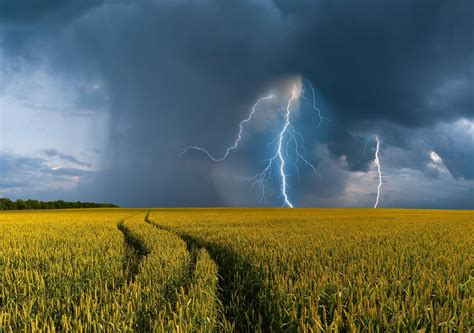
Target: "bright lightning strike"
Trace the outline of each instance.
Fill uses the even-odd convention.
[[[239,123],[239,129],[238,134],[232,146],[229,146],[224,154],[220,157],[216,157],[210,153],[207,149],[197,146],[187,146],[184,150],[180,152],[178,156],[181,158],[183,154],[187,153],[188,151],[193,150],[199,151],[205,153],[212,161],[217,162],[221,162],[227,158],[232,150],[235,150],[238,146],[242,138],[242,134],[245,124],[251,120],[255,112],[257,107],[262,101],[271,99],[274,95],[270,95],[260,98],[252,107],[252,109],[247,118],[246,118]]]
[[[379,201],[382,185],[382,175],[380,161],[379,157],[380,147],[380,142],[378,136],[375,136],[376,144],[375,158],[374,160],[377,166],[378,178],[379,181],[377,189],[377,195],[375,203],[373,208],[377,208]]]
[[[275,154],[268,160],[266,165],[262,172],[258,174],[251,179],[251,182],[259,185],[262,195],[262,200],[265,201],[265,182],[271,179],[271,172],[273,164],[274,164],[278,158],[279,164],[279,174],[281,181],[281,195],[284,200],[284,205],[291,208],[295,207],[289,198],[288,191],[289,186],[287,180],[286,163],[286,158],[288,155],[288,145],[292,142],[294,143],[295,151],[295,168],[299,176],[299,173],[297,163],[301,158],[305,165],[310,167],[318,176],[319,174],[315,166],[309,162],[301,152],[300,153],[299,146],[305,152],[303,136],[295,130],[291,123],[292,104],[298,96],[298,90],[295,84],[292,89],[291,96],[287,104],[284,124],[277,138],[278,145]],[[285,147],[283,144],[285,140],[287,139]],[[282,153],[284,149],[286,153]]]
[[[262,171],[250,179],[251,188],[256,185],[260,188],[262,201],[266,202],[265,184],[272,179],[272,175],[274,167],[278,166],[278,173],[280,181],[280,194],[284,201],[283,206],[293,208],[294,206],[289,197],[288,191],[290,187],[288,183],[289,178],[288,169],[292,166],[287,159],[294,158],[293,165],[299,179],[300,175],[298,165],[300,161],[306,166],[312,169],[316,175],[319,175],[317,168],[305,158],[306,150],[304,146],[304,137],[298,132],[297,132],[291,122],[291,118],[294,107],[293,103],[300,97],[306,98],[296,84],[292,88],[290,97],[287,103],[284,116],[284,123],[276,139],[272,144],[276,144],[276,150],[270,159],[266,160],[266,164]],[[179,157],[192,150],[203,152],[210,159],[215,162],[222,162],[238,147],[241,141],[244,128],[247,123],[252,120],[259,104],[263,101],[268,100],[275,96],[269,95],[258,100],[253,106],[248,116],[239,123],[239,130],[233,145],[228,147],[223,155],[218,157],[210,153],[207,149],[197,146],[189,146],[179,153]],[[303,78],[302,81],[307,83],[312,93],[312,108],[316,111],[319,118],[318,128],[324,120],[328,120],[328,118],[323,117],[316,105],[315,91],[309,79]]]
[[[290,127],[291,103],[295,99],[296,93],[296,86],[294,86],[292,90],[292,94],[290,100],[289,98],[288,104],[286,110],[285,123],[283,128],[279,135],[278,147],[277,151],[280,162],[280,169],[281,183],[282,181],[281,187],[281,191],[284,198],[285,205],[289,206],[289,207],[293,208],[293,204],[289,201],[287,191],[287,183],[285,171],[285,160],[282,153],[282,147],[283,139],[286,134],[288,127]]]

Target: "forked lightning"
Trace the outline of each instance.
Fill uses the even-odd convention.
[[[298,162],[301,161],[315,172],[315,174],[319,175],[317,168],[306,159],[306,150],[304,146],[304,138],[294,127],[291,122],[291,117],[294,110],[294,103],[300,96],[298,87],[295,83],[292,88],[290,97],[285,108],[284,122],[275,141],[276,145],[275,151],[270,159],[266,160],[266,164],[264,168],[261,172],[249,180],[252,186],[258,185],[261,191],[261,199],[266,202],[265,183],[272,179],[273,166],[278,166],[278,174],[280,181],[280,194],[283,199],[283,206],[293,208],[295,204],[290,200],[288,191],[290,187],[288,183],[288,179],[289,175],[288,170],[290,165],[288,159],[294,157],[293,166],[299,178]],[[179,157],[192,150],[203,152],[210,159],[215,162],[223,162],[230,154],[234,150],[238,147],[242,139],[244,127],[253,117],[260,103],[266,100],[273,99],[273,94],[261,98],[254,104],[251,111],[247,117],[239,123],[239,130],[236,138],[233,144],[227,148],[225,152],[222,156],[218,157],[210,153],[207,149],[197,146],[189,146],[179,153]],[[316,102],[315,91],[311,83],[308,79],[304,78],[302,82],[307,82],[312,94],[312,107],[317,113],[319,119],[318,128],[323,121],[328,119],[322,116],[320,111],[316,106]],[[293,150],[289,150],[293,147]]]
[[[204,152],[209,158],[215,162],[220,162],[226,159],[229,155],[231,151],[237,148],[242,138],[242,134],[245,124],[251,120],[255,112],[257,107],[262,101],[271,99],[273,96],[272,94],[261,98],[253,105],[252,109],[247,118],[246,118],[239,123],[239,129],[237,137],[235,140],[233,145],[228,147],[222,157],[216,157],[211,154],[207,149],[201,147],[195,146],[189,146],[179,153],[179,158],[184,154],[190,150],[194,150]]]

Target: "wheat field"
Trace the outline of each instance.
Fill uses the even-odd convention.
[[[79,210],[0,212],[0,331],[89,332],[264,332],[415,331],[438,332],[469,332],[474,330],[474,211],[369,209],[83,209]]]

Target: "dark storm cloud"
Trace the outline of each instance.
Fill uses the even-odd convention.
[[[47,21],[48,24],[55,21],[66,21],[86,12],[93,7],[102,4],[104,0],[82,0],[78,1],[72,0],[3,0],[0,4],[0,21],[19,25],[24,24],[41,21]]]
[[[9,17],[10,25],[32,26],[40,32],[50,16],[71,28],[53,37],[37,34],[36,38],[47,40],[40,51],[58,70],[73,76],[93,71],[105,82],[110,104],[110,143],[106,157],[107,168],[95,184],[118,203],[138,205],[221,205],[229,201],[209,171],[214,166],[197,155],[178,161],[176,153],[191,142],[220,152],[235,134],[235,126],[258,96],[266,93],[277,80],[300,73],[310,78],[328,106],[322,111],[332,119],[325,129],[315,131],[315,137],[329,148],[328,158],[345,159],[344,168],[350,171],[367,171],[372,157],[363,150],[363,135],[384,134],[392,145],[415,155],[418,148],[437,149],[454,177],[472,179],[472,168],[468,166],[474,150],[448,149],[444,143],[428,139],[437,123],[474,118],[473,83],[473,3],[467,0],[449,1],[348,1],[242,1],[140,1],[125,3],[107,2],[52,2],[41,8],[17,6]],[[343,176],[335,182],[320,183],[319,194],[340,192],[345,188]],[[15,39],[17,31],[9,29],[4,37],[5,45],[13,49],[22,41]],[[429,162],[426,154],[409,167],[421,170]],[[414,130],[423,145],[415,145],[404,135]],[[238,155],[240,163],[247,165],[255,162],[249,155]],[[254,152],[264,150],[264,144],[248,148]],[[453,137],[446,128],[444,134]]]
[[[441,157],[448,170],[455,179],[465,179],[474,180],[474,127],[471,125],[464,122],[457,122],[454,126],[446,128],[446,125],[442,125],[434,129],[432,133],[427,137],[431,138],[433,150]]]
[[[338,136],[337,140],[333,140],[328,143],[328,147],[332,154],[335,158],[339,158],[344,157],[345,161],[347,164],[347,169],[350,171],[367,171],[369,164],[373,159],[373,152],[369,151],[362,149],[366,145],[363,141],[365,138],[358,136],[352,135],[344,131],[342,131]]]
[[[92,9],[102,4],[103,0],[82,0],[78,1],[70,0],[4,0],[0,2],[0,45],[12,53],[25,52],[23,48],[28,41],[30,41],[32,36],[46,34],[44,35],[53,34],[78,17]],[[30,59],[34,58],[34,55],[27,55]]]
[[[473,41],[473,4],[469,1],[376,1],[370,0],[356,1],[341,0],[337,1],[304,1],[295,6],[293,1],[276,1],[280,9],[294,24],[294,33],[290,42],[294,52],[293,57],[298,60],[298,69],[313,78],[320,90],[337,106],[339,115],[346,122],[369,119],[393,121],[409,126],[421,126],[441,120],[455,119],[460,116],[472,117],[474,113],[472,87],[474,46]],[[440,96],[450,99],[449,103],[444,103]]]
[[[384,142],[382,145],[382,154],[385,149],[391,149],[393,153],[396,149],[397,153],[388,161],[391,167],[402,169],[406,168],[423,171],[427,175],[436,175],[428,166],[432,161],[430,156],[431,152],[435,152],[442,160],[447,170],[454,179],[465,179],[470,180],[474,179],[474,128],[473,123],[465,119],[462,119],[457,121],[448,123],[443,122],[429,127],[419,128],[397,126],[387,123],[380,126],[380,132]],[[374,142],[373,141],[367,145],[368,157],[373,156]],[[364,149],[355,147],[354,148],[357,152],[361,153]]]
[[[266,17],[264,8],[247,3],[238,4],[232,12],[224,3],[216,2],[211,6],[200,3],[142,3],[125,7],[119,6],[103,7],[82,21],[77,28],[76,37],[87,42],[81,50],[84,57],[95,57],[104,76],[111,94],[111,131],[113,146],[109,152],[114,169],[104,180],[109,188],[116,187],[118,177],[127,189],[127,202],[135,198],[134,202],[158,202],[168,205],[222,204],[221,200],[212,186],[208,161],[189,163],[177,159],[177,152],[191,142],[197,140],[213,149],[223,149],[225,139],[253,101],[274,78],[272,61],[266,49],[261,47],[262,42],[252,37],[254,33],[266,36],[265,44],[275,52],[280,53],[282,34],[273,32],[272,28],[281,24],[272,16]],[[90,27],[98,27],[106,15],[109,25],[100,33]],[[239,26],[241,37],[232,37],[235,26]],[[242,17],[246,18],[243,25]]]
[[[360,127],[361,122],[367,122],[366,132],[379,133],[383,127],[379,123],[397,124],[408,127],[427,127],[442,121],[451,121],[461,117],[474,118],[473,79],[474,75],[473,4],[468,1],[419,1],[365,1],[303,2],[298,6],[289,1],[276,1],[280,9],[300,28],[290,43],[300,66],[299,70],[312,78],[323,95],[334,104],[339,122],[337,132],[329,141],[330,150],[335,156],[346,155],[350,170],[366,170],[368,160],[366,155],[362,155],[356,145],[360,144],[354,134]],[[396,144],[404,138],[397,138],[392,144]]]

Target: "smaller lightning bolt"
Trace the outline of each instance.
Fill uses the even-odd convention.
[[[262,101],[271,99],[273,96],[272,94],[258,99],[257,101],[252,107],[251,111],[248,116],[248,117],[243,120],[239,123],[239,129],[238,134],[232,146],[229,146],[224,154],[220,157],[216,157],[210,153],[207,149],[197,146],[189,146],[179,153],[178,157],[181,158],[183,154],[187,153],[188,151],[193,150],[199,151],[205,153],[212,161],[217,162],[221,162],[227,158],[232,150],[235,150],[238,146],[242,138],[242,134],[245,124],[251,120],[255,112],[257,107]]]
[[[380,142],[378,136],[375,136],[376,143],[375,160],[374,160],[377,166],[378,176],[379,181],[377,189],[377,194],[376,201],[373,208],[377,208],[379,201],[382,185],[382,175],[380,161],[379,156],[380,146]]]
[[[308,83],[309,86],[312,92],[312,108],[317,112],[319,119],[319,121],[317,127],[319,127],[324,120],[329,121],[329,119],[323,116],[322,115],[320,110],[316,105],[316,94],[314,89],[310,80],[304,77],[303,80]]]

